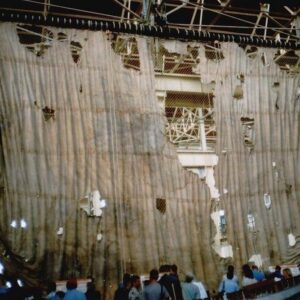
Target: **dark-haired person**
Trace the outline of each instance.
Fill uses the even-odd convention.
[[[57,299],[56,294],[56,283],[53,281],[52,281],[48,283],[47,291],[47,295],[46,299],[49,300],[55,300]]]
[[[144,300],[166,300],[170,298],[169,294],[164,286],[158,283],[157,281],[159,277],[159,275],[158,270],[154,269],[150,271],[150,279],[149,284],[145,287],[143,295],[144,295]]]
[[[234,273],[234,267],[231,265],[229,265],[227,270],[227,274],[225,274],[219,286],[219,292],[224,294],[225,295],[229,293],[233,293],[239,291],[240,287],[239,286],[238,280]]]
[[[169,275],[171,283],[172,291],[171,295],[170,293],[171,299],[178,300],[183,300],[181,285],[178,275],[177,270],[178,270],[177,265],[174,264],[170,266],[170,273]]]
[[[69,279],[66,284],[67,291],[65,294],[64,300],[86,300],[86,299],[85,295],[81,292],[77,290],[77,280],[75,279]]]
[[[283,275],[281,273],[281,268],[278,264],[275,268],[275,273],[274,271],[271,275],[271,278],[274,278],[275,281],[280,281],[283,277]]]
[[[135,275],[133,275],[131,279],[132,286],[130,291],[128,299],[131,300],[141,300],[143,299],[143,295],[141,289],[141,281],[139,276]]]
[[[162,275],[159,281],[159,283],[163,285],[165,287],[169,294],[171,299],[182,300],[183,300],[182,292],[181,289],[181,285],[177,275],[177,266],[175,265],[162,265],[159,269],[159,273]]]
[[[234,267],[233,265],[228,265],[227,269],[227,273],[223,275],[223,279],[226,279],[228,274],[231,278],[231,275],[233,275],[233,278],[232,279],[236,281],[239,285],[239,281],[236,275],[235,276]]]
[[[91,281],[87,283],[87,292],[85,294],[87,300],[101,300],[101,295],[99,291],[97,291],[95,285],[93,281]]]
[[[126,272],[123,276],[123,281],[119,286],[115,293],[114,298],[114,300],[128,300],[129,290],[130,292],[131,286],[131,275],[127,273]]]
[[[249,285],[256,283],[257,283],[257,281],[254,277],[254,275],[249,265],[248,264],[244,264],[242,267],[243,277],[242,281],[242,285],[243,287]]]

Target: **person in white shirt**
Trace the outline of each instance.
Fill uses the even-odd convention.
[[[191,273],[187,273],[186,275],[185,282],[182,283],[182,292],[184,300],[200,300],[201,298],[199,287],[192,283],[194,279],[194,275]]]
[[[233,293],[239,291],[239,283],[237,278],[235,274],[234,276],[234,268],[231,264],[230,266],[229,264],[227,274],[224,275],[222,281],[220,282],[219,289],[219,293],[222,293],[223,295],[223,299],[227,299],[227,294]]]
[[[242,281],[242,285],[243,287],[249,285],[254,284],[258,282],[254,277],[254,275],[249,265],[248,264],[244,264],[242,267],[243,277]]]
[[[208,299],[207,291],[206,290],[202,282],[200,281],[194,281],[193,279],[192,283],[198,287],[200,292],[200,298],[201,300]]]

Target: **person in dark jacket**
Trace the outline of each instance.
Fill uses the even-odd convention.
[[[179,281],[177,273],[177,266],[175,265],[164,265],[160,267],[159,272],[163,274],[159,282],[161,284],[166,288],[172,300],[176,299],[177,300],[183,300],[182,292],[181,287],[180,281]]]
[[[275,273],[274,271],[271,275],[271,278],[274,278],[276,280],[280,280],[284,277],[283,276],[281,272],[281,268],[278,264],[275,268]]]
[[[114,298],[114,300],[128,300],[129,294],[131,287],[131,278],[130,274],[126,273],[125,273],[123,277],[123,281],[119,286],[115,293]]]
[[[101,296],[100,292],[96,290],[94,282],[88,282],[87,285],[87,292],[85,293],[86,299],[87,300],[101,300]]]

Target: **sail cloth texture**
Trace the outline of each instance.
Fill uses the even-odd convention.
[[[140,72],[123,68],[120,56],[114,52],[105,33],[49,28],[53,33],[53,42],[43,55],[38,57],[19,43],[15,24],[1,23],[0,28],[0,97],[2,162],[1,167],[2,179],[0,221],[1,229],[14,252],[24,257],[24,263],[34,266],[43,276],[50,278],[65,278],[74,273],[81,277],[94,276],[107,298],[111,300],[112,288],[120,280],[122,272],[143,274],[163,263],[176,263],[182,272],[191,271],[211,288],[216,288],[228,261],[238,267],[254,255],[261,255],[264,265],[280,263],[289,256],[288,233],[293,232],[296,236],[300,234],[299,213],[299,121],[300,101],[295,94],[300,84],[298,75],[290,76],[273,62],[274,49],[259,49],[255,58],[246,57],[244,50],[235,44],[222,44],[224,59],[216,61],[205,58],[203,45],[199,45],[200,63],[195,71],[199,73],[203,84],[215,84],[214,94],[215,118],[217,129],[216,152],[220,159],[215,169],[216,185],[221,195],[219,201],[211,199],[208,187],[195,174],[183,169],[179,162],[175,147],[164,137],[164,119],[155,96],[154,71],[148,38],[137,38],[141,67]],[[233,258],[224,260],[212,248],[217,229],[210,215],[219,208],[224,210],[227,224],[226,238],[233,250]],[[101,218],[88,217],[79,204],[81,198],[97,189],[107,202]],[[241,117],[254,118],[254,147],[249,148],[245,140]],[[71,58],[70,41],[80,42],[82,49],[77,63]],[[11,221],[25,219],[29,225],[23,229],[10,227]],[[161,213],[156,207],[156,198],[166,199],[166,213]],[[42,109],[47,107],[54,110],[54,117],[46,121]],[[248,214],[255,216],[255,230],[248,230]],[[239,100],[233,97],[236,85],[240,85],[244,92]],[[264,205],[264,193],[270,193],[272,204],[268,210]],[[66,39],[62,41],[56,38],[59,32],[66,33]],[[269,63],[263,64],[261,58],[263,54]],[[102,234],[102,240],[97,240],[97,234]],[[182,44],[172,49],[183,49]],[[245,82],[239,81],[242,73]]]
[[[221,194],[221,202],[228,220],[227,237],[233,247],[235,262],[240,262],[238,266],[249,259],[254,255],[260,255],[264,267],[284,262],[289,263],[300,262],[300,256],[295,254],[300,246],[299,241],[292,248],[288,243],[288,234],[292,233],[298,237],[300,230],[299,218],[300,208],[299,194],[300,182],[299,155],[300,151],[299,126],[300,98],[299,94],[300,78],[299,73],[295,74],[281,70],[273,60],[278,49],[267,49],[259,48],[254,56],[247,56],[242,48],[235,44],[222,44],[222,51],[225,59],[215,62],[204,58],[204,51],[200,52],[199,60],[205,63],[198,65],[197,71],[201,75],[202,83],[215,82],[215,119],[217,130],[217,138],[216,151],[219,156],[219,162],[215,170],[216,184]],[[243,97],[239,100],[233,96],[237,85],[243,89]],[[265,206],[264,197],[265,193],[270,194],[271,202],[271,207]],[[253,228],[249,223],[248,216],[254,216],[255,223]],[[242,125],[246,119],[253,119],[253,125]],[[225,189],[229,193],[222,193]]]
[[[2,23],[0,27],[1,45],[1,134],[4,163],[4,186],[1,204],[1,229],[5,232],[14,252],[20,254],[40,271],[43,276],[51,278],[66,278],[74,273],[81,277],[92,276],[96,278],[98,285],[103,286],[108,300],[113,289],[109,285],[116,286],[125,271],[132,273],[148,273],[150,269],[166,262],[175,262],[181,267],[202,270],[204,260],[213,261],[213,253],[208,252],[210,241],[210,227],[201,226],[202,221],[209,224],[210,203],[208,188],[193,174],[184,170],[179,163],[175,149],[164,136],[164,120],[156,99],[154,85],[154,71],[146,39],[138,39],[141,67],[140,72],[124,68],[120,56],[113,51],[105,33],[48,28],[55,34],[51,45],[40,58],[20,44],[14,24]],[[79,205],[79,200],[90,192],[98,190],[107,203],[101,218],[88,217]],[[80,60],[76,63],[72,59],[70,48],[71,41],[81,42],[82,48]],[[10,227],[11,221],[24,218],[28,224],[26,229]],[[156,198],[166,199],[167,211],[164,215],[156,207]],[[46,106],[55,111],[55,119],[45,120],[42,109]],[[64,42],[57,40],[57,32],[64,32],[68,37]],[[96,241],[99,233],[103,235],[101,241]],[[64,231],[56,234],[61,226]]]

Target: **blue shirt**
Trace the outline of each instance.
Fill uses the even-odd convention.
[[[146,286],[144,290],[144,299],[147,300],[158,300],[170,297],[165,287],[156,282],[153,282]]]
[[[219,292],[231,293],[239,291],[239,285],[236,279],[235,278],[231,279],[228,279],[226,276],[221,282],[219,286]]]
[[[191,282],[189,283],[186,282],[182,283],[182,292],[184,300],[192,300],[201,299],[200,291],[198,287],[199,286],[197,286]]]
[[[81,292],[75,289],[71,289],[73,290],[67,290],[66,294],[65,295],[64,300],[86,300],[86,299],[85,295]]]
[[[259,282],[264,280],[265,278],[264,273],[257,270],[253,270],[253,274],[255,279]]]

